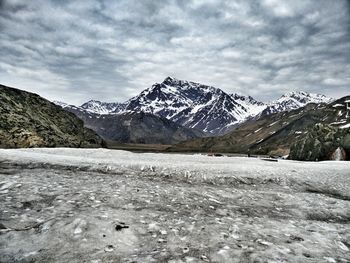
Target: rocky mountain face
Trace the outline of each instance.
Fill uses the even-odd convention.
[[[93,131],[84,127],[83,122],[73,114],[66,111],[60,107],[35,94],[1,85],[0,86],[0,148],[34,147],[102,147],[105,145],[103,140]]]
[[[206,133],[215,135],[220,133],[225,127],[232,125],[241,121],[249,114],[247,109],[235,101],[232,97],[221,90],[213,87],[204,85],[197,83],[180,80],[169,77],[159,84],[155,84],[150,88],[145,90],[138,95],[127,102],[126,110],[131,111],[139,111],[148,112],[166,118],[186,127],[200,130]]]
[[[193,139],[203,135],[203,133],[195,130],[183,127],[165,118],[154,115],[154,114],[142,112],[125,112],[117,114],[108,114],[102,115],[89,112],[80,108],[69,107],[65,109],[73,113],[84,121],[85,126],[93,130],[105,139],[123,143],[157,144],[172,144],[187,140]]]
[[[198,83],[168,77],[161,83],[157,83],[124,103],[105,103],[97,101],[89,101],[79,107],[91,113],[102,114],[108,114],[128,112],[146,112],[173,121],[182,126],[203,131],[206,135],[216,136],[225,134],[232,130],[239,124],[250,118],[256,118],[278,112],[293,110],[304,106],[309,103],[313,103],[330,102],[330,99],[322,95],[314,94],[303,92],[293,92],[285,94],[278,100],[268,103],[264,103],[256,100],[250,96],[244,96],[237,94],[233,94],[229,95],[220,89]]]
[[[221,152],[248,152],[260,154],[285,155],[289,154],[291,146],[294,142],[301,140],[304,136],[308,134],[320,123],[340,129],[344,129],[344,133],[350,133],[350,108],[346,102],[350,96],[339,99],[329,104],[322,103],[320,104],[311,103],[301,108],[289,111],[280,112],[262,116],[258,119],[252,119],[245,122],[240,125],[232,132],[223,136],[215,137],[203,138],[181,143],[172,147],[171,151],[202,151],[206,152],[210,151]]]
[[[307,133],[302,136],[292,144],[289,156],[290,159],[296,160],[311,161],[334,160],[350,160],[350,133],[349,129],[341,128],[330,125],[326,125],[319,123],[312,129]]]

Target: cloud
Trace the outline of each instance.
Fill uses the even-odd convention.
[[[316,1],[304,0],[286,1],[282,0],[194,1],[176,0],[154,1],[122,0],[118,1],[104,0],[68,1],[46,0],[29,1],[21,0],[1,0],[0,5],[0,83],[32,91],[48,98],[78,104],[92,98],[108,101],[123,101],[137,94],[154,83],[162,81],[168,75],[218,87],[229,93],[248,94],[262,100],[271,100],[290,90],[302,90],[321,93],[335,97],[347,94],[350,83],[350,14],[349,1],[343,0],[334,1],[322,0]]]

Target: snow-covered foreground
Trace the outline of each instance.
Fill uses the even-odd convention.
[[[350,162],[331,162],[309,163],[288,161],[270,162],[252,158],[224,157],[212,157],[196,155],[136,153],[102,149],[32,149],[0,150],[0,262],[207,262],[350,262]]]

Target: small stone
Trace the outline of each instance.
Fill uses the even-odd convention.
[[[274,245],[272,243],[261,239],[257,239],[256,242],[263,245],[268,246]]]
[[[116,231],[120,231],[125,228],[129,228],[129,226],[122,224],[117,224],[115,227],[115,229]]]
[[[209,262],[208,256],[207,258],[205,255],[201,255],[200,259],[204,261]]]
[[[157,242],[160,243],[165,243],[167,241],[165,239],[159,238]]]
[[[345,251],[349,251],[348,247],[343,243],[340,241],[337,242],[339,247],[343,250]]]
[[[104,250],[106,252],[112,252],[114,250],[114,246],[112,245],[107,245]]]
[[[230,236],[226,233],[222,233],[223,238],[225,238],[225,239],[229,237]]]
[[[189,252],[189,248],[188,247],[184,247],[186,248],[183,248],[183,253],[188,253]]]
[[[291,240],[296,241],[304,241],[304,239],[300,237],[293,235],[291,235],[290,238]]]
[[[74,234],[77,235],[82,233],[82,229],[79,227],[78,227],[74,230]]]

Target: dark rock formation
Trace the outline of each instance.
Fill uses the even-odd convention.
[[[73,114],[65,111],[60,107],[43,98],[38,95],[6,86],[0,85],[0,148],[38,147],[99,147],[104,146],[104,141],[93,131],[84,127],[82,121]]]

